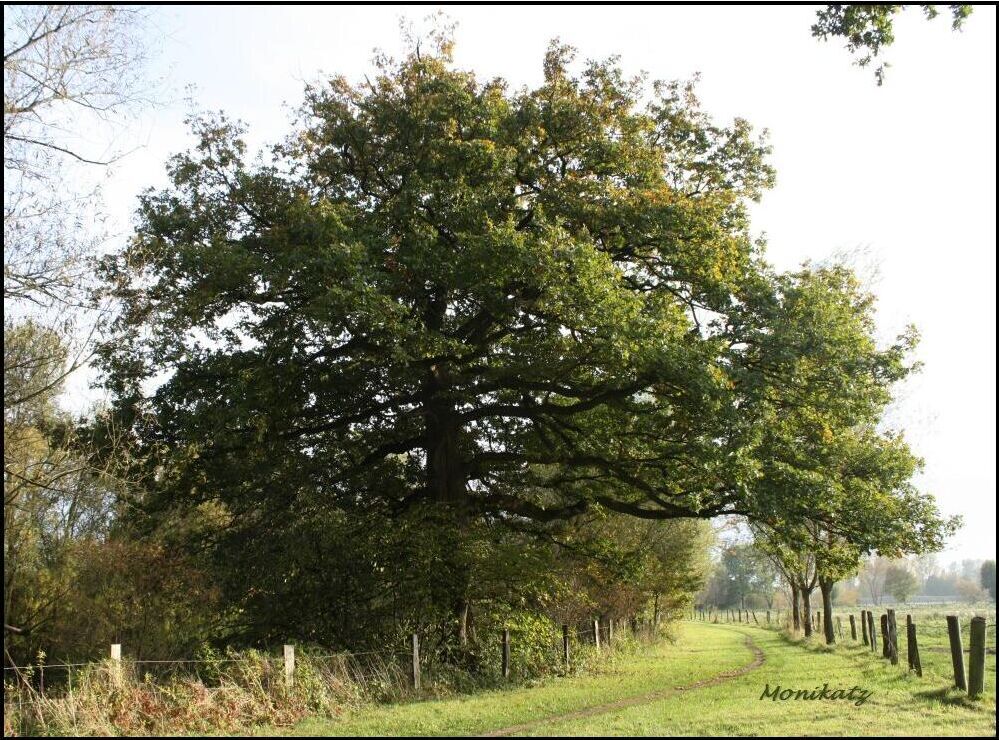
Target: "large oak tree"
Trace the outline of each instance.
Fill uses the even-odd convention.
[[[801,506],[791,486],[759,484],[779,472],[771,460],[790,438],[764,432],[797,402],[792,391],[822,376],[823,357],[810,352],[808,328],[779,320],[791,294],[802,312],[812,297],[825,300],[818,310],[849,300],[781,283],[766,271],[748,229],[745,204],[773,182],[766,146],[742,120],[718,127],[700,110],[690,86],[627,79],[614,61],[589,63],[574,75],[571,49],[553,44],[544,61],[544,81],[538,88],[511,90],[503,80],[482,81],[452,65],[446,39],[431,54],[416,49],[399,62],[381,59],[377,76],[356,86],[339,77],[309,88],[296,128],[267,163],[247,164],[239,127],[221,118],[196,120],[198,146],[170,161],[171,188],[143,195],[136,238],[105,269],[122,309],[103,357],[117,405],[144,446],[155,502],[203,514],[216,533],[272,533],[290,518],[317,520],[332,511],[355,511],[387,520],[426,511],[445,536],[435,557],[462,635],[472,574],[462,553],[465,533],[491,527],[537,530],[596,508],[653,520],[741,513],[775,523],[834,519],[838,506]],[[833,370],[843,402],[814,413],[859,413],[880,398],[901,363],[897,346],[884,351],[852,333],[844,345],[853,353]],[[838,352],[835,333],[822,351]],[[871,333],[864,319],[848,328]],[[295,568],[277,580],[302,577]]]
[[[708,122],[688,89],[664,84],[640,107],[642,88],[611,63],[591,63],[579,78],[569,74],[569,50],[553,46],[545,60],[545,83],[537,89],[510,92],[502,81],[482,82],[452,67],[446,55],[413,54],[358,88],[341,79],[310,89],[301,127],[276,151],[273,166],[248,167],[234,125],[202,122],[198,149],[171,162],[174,188],[143,197],[139,234],[111,268],[124,309],[107,353],[117,393],[156,414],[152,435],[179,465],[177,484],[201,496],[222,496],[232,505],[294,498],[295,480],[323,487],[331,498],[378,497],[401,507],[430,500],[464,513],[547,519],[580,511],[594,501],[621,512],[647,516],[707,516],[728,511],[737,503],[724,424],[724,344],[698,329],[698,313],[728,308],[755,259],[742,204],[772,180],[764,152],[743,121],[723,129]],[[148,398],[140,398],[143,381],[158,374],[165,380]]]

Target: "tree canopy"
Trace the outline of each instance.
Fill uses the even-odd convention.
[[[580,512],[593,501],[623,513],[654,517],[707,516],[732,510],[739,501],[725,423],[725,342],[698,329],[698,312],[729,309],[751,271],[755,251],[746,229],[744,202],[772,180],[764,146],[741,120],[726,128],[710,124],[688,88],[662,83],[646,108],[638,110],[640,89],[612,63],[591,63],[579,78],[569,74],[570,50],[554,45],[545,60],[545,82],[538,90],[509,93],[501,81],[482,83],[452,67],[447,56],[412,55],[397,65],[384,61],[375,82],[354,88],[341,79],[310,89],[300,129],[275,150],[275,164],[253,169],[244,164],[235,125],[200,122],[198,150],[172,160],[173,190],[144,196],[139,234],[111,271],[125,308],[108,355],[115,391],[138,400],[142,381],[159,372],[169,376],[142,408],[156,412],[152,438],[178,462],[176,483],[197,496],[221,496],[237,507],[248,497],[291,501],[298,485],[322,485],[330,498],[351,501],[359,494],[403,509],[419,501],[445,502],[471,514],[544,520]]]
[[[774,182],[766,142],[743,120],[719,126],[701,110],[691,85],[628,79],[615,60],[574,65],[572,49],[553,43],[544,60],[543,84],[513,91],[502,79],[483,81],[453,65],[448,38],[430,52],[415,47],[403,60],[379,59],[377,76],[358,85],[339,77],[310,87],[294,129],[265,162],[248,163],[240,126],[220,116],[194,120],[197,147],[170,160],[171,187],[142,196],[137,234],[127,248],[106,262],[103,273],[122,309],[101,355],[120,421],[136,435],[149,488],[143,508],[185,512],[221,555],[241,561],[285,543],[306,559],[267,574],[247,559],[238,587],[255,598],[317,569],[318,533],[347,528],[332,553],[359,541],[358,522],[369,521],[370,562],[412,558],[414,543],[436,532],[418,555],[444,574],[436,585],[455,614],[464,616],[487,550],[512,533],[567,547],[575,518],[610,513],[650,520],[744,515],[791,538],[817,526],[862,550],[933,546],[945,527],[931,501],[908,482],[918,463],[900,438],[875,430],[894,383],[908,372],[909,333],[885,349],[875,343],[872,301],[846,269],[807,269],[792,275],[774,275],[749,232],[746,205]]]
[[[813,36],[825,40],[838,37],[846,39],[848,51],[857,55],[855,62],[859,67],[866,67],[881,54],[882,48],[889,46],[895,41],[894,30],[894,17],[908,6],[901,4],[883,4],[830,4],[817,13],[817,21],[812,27]],[[952,4],[947,6],[951,14],[953,31],[960,30],[974,7],[970,4]],[[940,13],[934,4],[919,4],[919,8],[930,21]],[[883,83],[888,63],[883,61],[875,70],[875,77],[879,86]]]

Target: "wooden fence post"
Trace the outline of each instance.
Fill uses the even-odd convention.
[[[599,620],[594,618],[593,625],[595,646],[597,650],[600,650],[600,637]]]
[[[421,687],[420,653],[419,644],[419,635],[414,632],[411,636],[412,654],[412,682],[414,690],[419,691]]]
[[[862,633],[863,643],[865,646],[869,645],[868,630],[868,624],[866,614],[866,610],[861,610],[861,619]]]
[[[907,654],[907,660],[908,668],[910,671],[914,669],[913,636],[912,628],[913,624],[911,614],[906,614],[906,632]]]
[[[568,625],[563,625],[562,628],[563,656],[565,673],[568,675],[570,668],[569,628]]]
[[[113,643],[110,647],[110,656],[112,667],[112,680],[116,682],[120,682],[122,677],[121,668],[121,664],[122,652],[120,643]]]
[[[919,657],[916,633],[916,628],[911,615],[907,615],[906,627],[907,633],[907,654],[909,669],[915,671],[918,677],[922,677],[921,662]]]
[[[502,635],[502,675],[504,679],[508,679],[510,674],[510,636],[509,629],[504,629]]]
[[[888,657],[893,666],[898,664],[898,649],[897,630],[895,609],[888,609],[887,612],[888,621],[889,649]]]
[[[841,640],[843,639],[843,630],[842,619],[841,615],[836,617],[838,633]]]
[[[607,642],[609,647],[613,641],[614,623],[614,619],[610,616],[607,621]]]
[[[974,698],[984,693],[984,680],[986,649],[986,631],[987,627],[985,617],[977,616],[971,619],[970,638],[970,653],[968,681],[968,696]]]
[[[770,625],[771,621],[771,614],[770,610],[766,610],[766,619],[767,625]]]
[[[285,644],[283,647],[284,665],[285,681],[287,688],[293,688],[294,684],[295,666],[295,654],[293,645]]]
[[[946,617],[948,628],[948,633],[951,651],[953,669],[955,686],[959,689],[966,690],[967,686],[963,654],[963,647],[961,638],[959,618],[953,615],[949,615]]]
[[[880,622],[882,649],[882,657],[888,659],[890,655],[890,630],[888,614],[887,613],[880,615]]]
[[[849,619],[851,631],[851,637],[852,641],[857,642],[857,635],[855,615],[851,614],[849,615]]]

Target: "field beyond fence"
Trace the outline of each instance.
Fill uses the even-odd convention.
[[[973,698],[995,689],[996,663],[996,611],[994,605],[981,609],[969,607],[955,609],[932,606],[880,608],[874,604],[870,608],[838,609],[833,610],[833,642],[863,644],[890,663],[921,677],[926,670],[935,678],[948,676],[955,688],[965,691]],[[690,615],[694,620],[733,624],[743,623],[770,628],[789,630],[793,628],[793,614],[786,610],[754,610],[695,607]],[[812,640],[825,641],[822,610],[814,610],[810,616]]]

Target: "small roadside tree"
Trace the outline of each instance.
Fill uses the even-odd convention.
[[[967,578],[958,577],[955,584],[955,590],[959,599],[964,602],[971,604],[977,603],[982,601],[988,597],[988,593],[977,583]]]
[[[918,580],[904,564],[895,563],[888,568],[885,578],[885,589],[890,594],[898,601],[903,603],[907,603],[909,599],[918,589]]]
[[[980,584],[983,589],[988,592],[994,602],[996,599],[996,564],[995,560],[987,560],[982,563],[980,574]]]
[[[779,368],[780,385],[759,384],[749,408],[768,420],[762,430],[760,475],[753,485],[761,500],[774,506],[760,530],[769,550],[782,565],[804,602],[806,635],[810,635],[810,592],[817,585],[821,588],[825,640],[833,643],[832,589],[836,581],[856,572],[861,555],[875,550],[896,553],[939,549],[956,522],[941,518],[931,498],[916,491],[910,481],[920,464],[899,434],[878,432],[877,425],[891,397],[891,387],[913,369],[905,360],[916,340],[911,330],[887,348],[879,348],[873,338],[874,301],[845,266],[835,265],[779,278],[767,328],[753,339],[749,377]]]
[[[889,560],[876,554],[872,554],[863,561],[860,573],[860,581],[872,602],[877,605],[881,605],[885,592],[885,577],[890,564]]]

